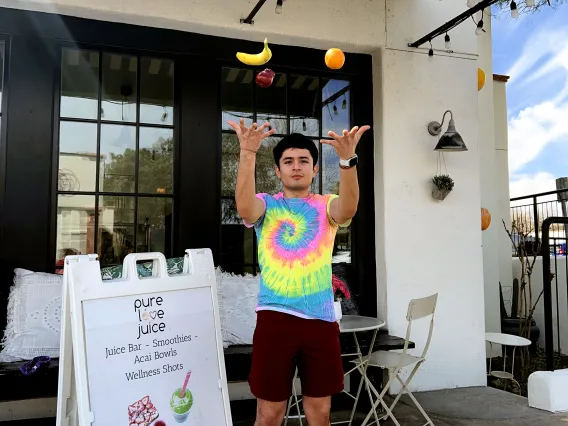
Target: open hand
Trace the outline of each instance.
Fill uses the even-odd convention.
[[[328,135],[334,139],[331,140],[321,140],[321,144],[326,144],[334,147],[339,158],[343,160],[347,160],[355,155],[356,147],[363,133],[371,128],[367,125],[360,128],[356,126],[351,129],[351,131],[343,130],[343,136],[338,135],[332,131],[328,132]]]
[[[270,136],[275,133],[275,128],[266,132],[263,131],[271,125],[267,122],[260,126],[256,123],[253,123],[248,129],[244,124],[244,119],[241,117],[239,126],[234,122],[229,120],[228,123],[235,131],[238,137],[241,149],[246,151],[257,152],[265,138]]]

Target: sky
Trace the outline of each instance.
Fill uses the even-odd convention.
[[[519,18],[513,20],[509,13],[500,13],[492,18],[493,73],[510,76],[507,87],[510,193],[511,197],[555,190],[555,178],[568,176],[568,24],[568,3],[559,5],[555,8],[545,7],[538,12],[521,14]]]

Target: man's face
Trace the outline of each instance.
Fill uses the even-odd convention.
[[[307,149],[290,148],[284,151],[279,163],[279,167],[275,167],[277,176],[282,180],[284,187],[290,190],[304,190],[309,188],[313,179],[317,173],[318,167],[313,165],[313,160],[310,153]]]

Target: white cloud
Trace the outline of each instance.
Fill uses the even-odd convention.
[[[528,174],[516,175],[510,182],[510,198],[527,195],[552,191],[556,190],[555,176],[546,172],[542,172],[534,174]],[[527,200],[519,200],[521,201],[512,202],[511,206],[527,204]],[[554,199],[554,196],[539,198],[539,202],[546,201],[549,199]]]
[[[546,68],[548,72],[553,70],[560,66],[566,68],[568,65],[565,54],[562,53],[568,46],[568,28],[564,27],[556,28],[551,28],[544,23],[541,30],[530,36],[524,46],[521,55],[511,67],[506,74],[511,77],[511,84],[517,83],[529,70],[533,74],[539,71],[532,68],[542,59],[552,56],[541,68]],[[530,75],[527,80],[531,81]]]
[[[509,166],[510,174],[514,175],[520,168],[534,160],[544,148],[548,144],[568,136],[568,102],[560,104],[549,101],[524,109],[516,116],[509,120],[508,128],[509,146]]]
[[[564,26],[555,28],[543,24],[543,29],[537,31],[528,38],[523,48],[522,54],[509,70],[511,81],[508,90],[515,90],[517,97],[528,100],[537,96],[535,103],[510,117],[508,125],[509,139],[509,165],[511,184],[511,194],[513,198],[513,186],[519,189],[525,187],[519,195],[532,193],[526,175],[516,176],[522,167],[534,161],[547,145],[568,138],[568,59],[568,27]],[[533,176],[537,181],[535,185],[544,185],[547,176],[546,163],[539,168],[544,172]],[[551,87],[552,84],[558,85],[558,78],[551,78],[559,75],[565,82],[561,87]],[[550,94],[548,99],[537,98],[540,92]],[[554,185],[548,190],[555,189]],[[551,43],[551,39],[558,42]],[[525,96],[519,96],[520,92]]]

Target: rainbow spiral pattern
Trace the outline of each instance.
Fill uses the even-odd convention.
[[[338,227],[329,214],[330,201],[337,195],[313,195],[307,198],[286,198],[280,193],[273,196],[266,194],[257,195],[266,205],[265,213],[254,226],[258,240],[258,258],[261,271],[260,289],[257,310],[271,309],[306,318],[335,321],[331,263],[334,240]]]

